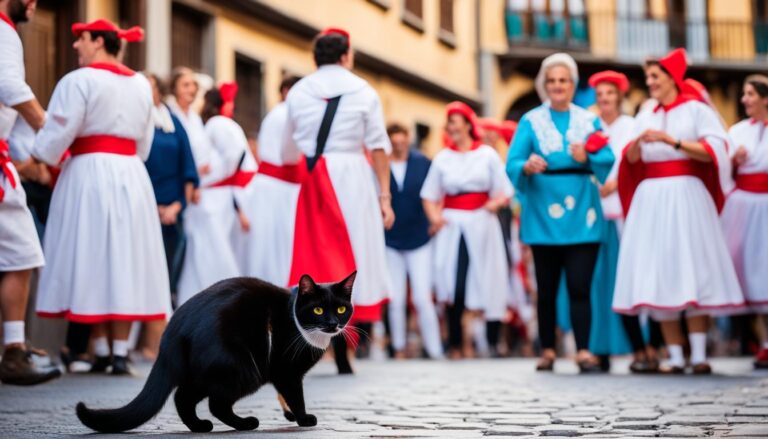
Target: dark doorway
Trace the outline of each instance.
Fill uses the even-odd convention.
[[[185,66],[200,71],[203,66],[203,38],[204,32],[210,18],[204,14],[182,5],[175,3],[172,6],[171,32],[172,44],[172,52],[171,59],[173,68],[180,66]]]
[[[687,39],[686,35],[687,29],[685,0],[668,0],[668,17],[670,45],[671,48],[685,48],[687,44]]]
[[[146,19],[147,13],[145,0],[120,0],[119,5],[119,26],[122,28],[128,28],[134,26],[139,26],[146,29]],[[125,45],[123,63],[127,66],[137,71],[144,70],[146,65],[146,42],[134,43]]]

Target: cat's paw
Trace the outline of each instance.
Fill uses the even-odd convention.
[[[317,424],[317,419],[314,415],[308,414],[304,415],[304,416],[297,418],[297,424],[302,427],[309,427],[316,426]]]
[[[253,430],[259,427],[259,420],[255,417],[247,417],[243,418],[242,422],[238,424],[236,429],[242,431]]]
[[[294,422],[296,421],[296,417],[295,416],[292,412],[288,411],[284,411],[283,413],[285,418],[290,422]]]
[[[213,423],[208,420],[201,420],[198,422],[190,424],[186,424],[190,431],[196,433],[205,433],[209,432],[213,430]]]

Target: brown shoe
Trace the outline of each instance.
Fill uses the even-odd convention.
[[[700,363],[692,366],[692,373],[695,375],[708,375],[712,374],[712,370],[710,365],[708,363],[704,362],[705,363]]]
[[[554,369],[555,358],[541,357],[536,367],[536,371],[541,372],[552,372]]]
[[[58,377],[62,374],[58,368],[41,368],[35,365],[30,357],[31,353],[19,347],[7,347],[0,362],[0,381],[5,384],[20,385],[33,385],[42,383]]]
[[[677,366],[663,365],[665,366],[660,366],[658,370],[658,373],[668,375],[681,375],[685,373],[685,369],[683,367]]]

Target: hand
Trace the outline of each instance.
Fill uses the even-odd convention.
[[[189,200],[191,203],[196,205],[199,204],[201,197],[201,192],[199,188],[195,188],[192,192],[192,195],[190,200]]]
[[[483,208],[491,213],[497,213],[503,206],[506,201],[507,200],[498,200],[490,199],[483,207]]]
[[[209,164],[204,164],[198,168],[198,175],[201,177],[207,175],[211,172],[211,169]]]
[[[643,143],[663,142],[669,145],[674,145],[677,141],[668,134],[662,131],[649,129],[643,132],[639,138],[639,140]]]
[[[599,191],[602,198],[604,198],[610,195],[616,191],[618,186],[618,182],[614,179],[615,180],[608,180],[600,187]]]
[[[250,222],[246,215],[240,210],[238,210],[238,217],[241,229],[244,232],[249,232],[251,227]]]
[[[569,152],[574,160],[580,163],[586,163],[588,158],[584,143],[573,143],[569,145]]]
[[[161,224],[166,225],[171,225],[176,224],[178,216],[180,212],[182,207],[180,202],[175,202],[170,205],[164,206],[158,206],[160,217]]]
[[[391,206],[391,196],[380,196],[380,205],[383,223],[385,230],[390,230],[395,222],[395,215],[393,210]]]
[[[35,161],[34,159],[30,158],[28,160],[21,162],[15,162],[14,165],[18,174],[23,181],[37,181],[40,177],[39,173],[40,169],[39,165]]]
[[[748,157],[748,152],[744,146],[739,146],[735,153],[733,157],[733,163],[737,166],[742,165],[747,161]]]
[[[432,220],[430,220],[430,226],[428,232],[430,236],[433,236],[439,232],[447,223],[447,221],[440,215],[439,217]]]
[[[540,156],[536,154],[531,154],[526,162],[523,167],[523,171],[526,175],[530,175],[544,172],[547,168],[547,162]]]

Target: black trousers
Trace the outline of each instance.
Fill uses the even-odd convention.
[[[461,236],[459,244],[459,253],[458,258],[454,300],[452,305],[447,307],[448,341],[449,348],[454,348],[461,349],[463,334],[462,327],[462,318],[465,308],[466,285],[469,265],[469,257],[468,250],[465,239]]]
[[[648,319],[650,338],[648,343],[646,343],[643,337],[641,329],[639,317],[635,315],[622,315],[621,317],[623,326],[628,336],[633,351],[643,351],[648,345],[658,350],[663,344],[663,337],[662,337],[659,323],[652,319]]]
[[[599,248],[599,243],[555,246],[551,245],[531,245],[535,266],[536,278],[538,289],[538,299],[537,304],[539,335],[542,349],[555,349],[556,301],[562,271],[565,272],[567,286],[570,302],[570,315],[578,350],[588,349],[591,323],[591,303],[590,298],[591,284]]]
[[[161,228],[165,252],[170,284],[170,289],[172,293],[177,292],[177,286],[183,262],[185,249],[183,228],[182,215],[178,215],[176,224],[168,225],[162,225]]]

